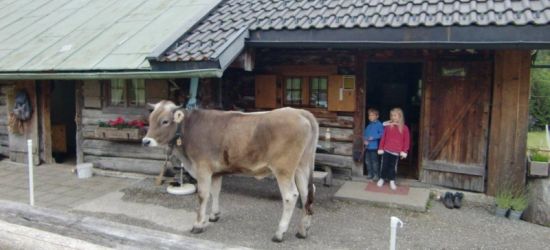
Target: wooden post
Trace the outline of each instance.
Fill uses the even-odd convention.
[[[502,188],[523,188],[525,184],[526,157],[528,118],[528,104],[530,81],[530,50],[505,50],[503,51],[497,51],[495,55],[495,68],[489,144],[487,191],[488,195],[494,195]]]
[[[55,162],[52,155],[52,140],[51,117],[51,86],[52,82],[48,81],[41,81],[37,83],[37,87],[39,99],[39,103],[38,107],[40,111],[39,112],[40,125],[41,133],[41,158],[46,164],[50,164]]]
[[[365,124],[365,105],[366,71],[365,63],[366,59],[363,53],[357,53],[360,54],[355,57],[356,92],[356,108],[354,114],[354,129],[353,127],[354,135],[353,152],[361,152],[364,146],[362,137],[363,131]],[[363,176],[363,170],[362,157],[358,162],[354,161],[356,166],[352,169],[352,174],[356,176]]]
[[[76,134],[76,152],[77,164],[84,163],[84,157],[82,145],[83,141],[82,128],[82,110],[84,106],[83,87],[83,81],[75,81],[75,112]]]

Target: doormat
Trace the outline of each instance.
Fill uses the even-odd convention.
[[[365,188],[365,191],[380,193],[390,194],[395,195],[408,195],[409,191],[409,187],[405,186],[397,185],[397,189],[395,190],[391,190],[389,186],[389,182],[385,182],[383,186],[382,187],[378,187],[375,182],[368,182]]]

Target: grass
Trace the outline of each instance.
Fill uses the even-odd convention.
[[[527,142],[528,148],[545,148],[547,147],[546,144],[545,132],[543,131],[535,131],[533,132],[529,132],[528,134],[528,138]]]

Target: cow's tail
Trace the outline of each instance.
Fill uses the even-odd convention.
[[[315,155],[318,142],[319,134],[319,128],[318,123],[314,115],[308,111],[303,112],[305,118],[309,121],[311,128],[311,137],[309,138],[308,147],[305,152],[311,157],[309,163],[308,169],[309,173],[308,184],[308,191],[306,203],[304,207],[307,214],[312,215],[313,213],[312,206],[314,199],[315,188],[313,184],[313,175],[315,163]]]

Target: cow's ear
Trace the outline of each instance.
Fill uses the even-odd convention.
[[[153,111],[156,107],[156,104],[147,103],[147,107],[149,111]]]
[[[179,123],[181,123],[182,122],[184,118],[184,114],[182,110],[176,110],[174,113],[174,122]]]

